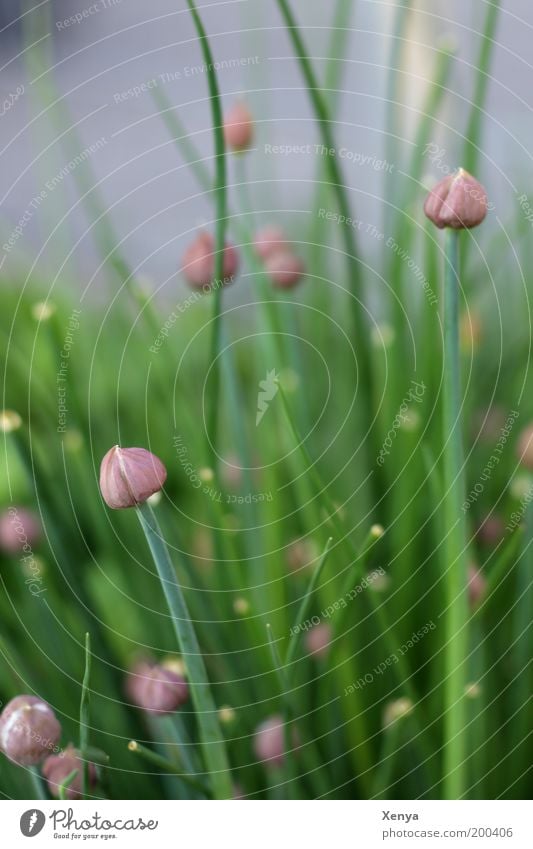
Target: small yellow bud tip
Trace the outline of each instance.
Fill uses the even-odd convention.
[[[22,424],[22,419],[17,412],[10,410],[2,410],[0,413],[0,431],[7,433],[18,430]]]
[[[128,749],[133,752],[134,750],[135,752],[138,748],[138,746],[137,742],[132,740],[128,744]]]
[[[383,526],[379,524],[375,524],[371,527],[370,532],[371,536],[375,539],[379,539],[383,536],[385,532]]]
[[[204,482],[208,483],[214,481],[214,473],[213,469],[205,467],[200,469],[198,473],[200,479]]]
[[[50,303],[42,302],[38,302],[32,306],[32,312],[33,318],[37,321],[45,321],[49,319],[55,312],[55,308],[54,304]]]

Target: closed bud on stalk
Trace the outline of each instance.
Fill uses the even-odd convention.
[[[278,250],[269,255],[265,262],[265,268],[271,279],[273,284],[276,288],[289,289],[297,285],[305,273],[305,268],[302,260],[289,250]]]
[[[259,761],[265,762],[269,765],[274,766],[281,766],[284,762],[285,758],[284,735],[284,721],[282,716],[278,714],[274,714],[259,725],[255,731],[254,740],[254,752]],[[299,745],[295,731],[292,736],[292,742],[295,747]]]
[[[39,322],[44,322],[50,319],[53,314],[55,313],[56,309],[54,304],[50,302],[38,302],[33,305],[32,310],[32,315],[35,320]]]
[[[0,748],[9,760],[19,765],[26,766],[36,765],[54,750],[58,743],[61,735],[61,727],[52,708],[40,698],[29,695],[20,695],[11,700],[6,706],[0,716]]]
[[[226,145],[235,152],[242,152],[248,148],[251,144],[253,139],[253,121],[251,113],[245,104],[241,102],[237,102],[229,111],[225,117],[223,131]]]
[[[127,680],[127,692],[134,703],[147,712],[158,714],[167,714],[175,712],[188,700],[189,694],[188,684],[182,676],[164,666],[142,662],[137,665],[129,674]]]
[[[0,412],[0,431],[6,433],[12,432],[18,430],[22,424],[22,420],[19,414],[16,411],[5,409]]]
[[[477,682],[469,682],[465,687],[465,696],[470,699],[475,699],[479,697],[482,693],[482,689]]]
[[[215,241],[212,235],[206,231],[201,231],[187,249],[182,260],[184,276],[188,284],[194,288],[209,290],[214,282],[215,262]],[[223,253],[223,284],[227,285],[232,282],[232,278],[237,274],[239,263],[238,253],[234,246],[226,244]],[[220,281],[216,281],[219,286]]]
[[[230,706],[224,704],[219,710],[218,714],[221,724],[225,725],[229,725],[234,723],[236,719],[236,713],[234,709]]]
[[[389,703],[385,708],[383,714],[383,722],[384,728],[388,726],[410,714],[414,710],[413,702],[408,697],[403,697]]]
[[[9,554],[15,554],[22,553],[31,554],[32,548],[40,542],[42,535],[41,523],[38,516],[29,509],[11,507],[0,515],[0,549]]]
[[[287,240],[283,231],[280,227],[270,225],[260,230],[255,234],[254,241],[254,247],[257,254],[261,259],[265,260],[273,254],[287,248]]]
[[[427,217],[439,228],[468,229],[478,226],[485,218],[487,211],[487,194],[482,185],[461,167],[455,174],[446,176],[429,192],[424,205],[424,211]]]
[[[133,507],[144,502],[152,495],[163,487],[167,475],[166,468],[160,460],[150,452],[142,448],[121,448],[117,445],[108,451],[102,461],[100,471],[100,487],[102,496],[109,507],[113,509],[121,509]]]
[[[330,625],[326,623],[320,623],[307,632],[305,636],[305,644],[308,653],[317,658],[325,657],[329,652],[332,634],[332,630]]]
[[[66,789],[66,795],[68,799],[79,799],[82,794],[82,782],[83,762],[78,751],[70,743],[61,754],[48,757],[43,764],[42,773],[47,782],[49,791],[52,796],[59,798],[60,787],[68,776],[76,770],[78,771]],[[94,786],[96,782],[96,769],[93,763],[89,763],[89,786]]]

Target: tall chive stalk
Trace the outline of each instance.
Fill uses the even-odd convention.
[[[277,0],[282,15],[287,26],[316,117],[323,145],[327,149],[326,160],[328,176],[335,194],[340,213],[346,220],[352,215],[348,195],[336,154],[335,140],[331,128],[331,121],[327,104],[320,87],[288,0]],[[348,284],[351,290],[352,321],[354,337],[357,341],[361,355],[358,361],[359,379],[359,390],[358,406],[366,420],[368,426],[372,420],[371,391],[371,371],[369,330],[363,315],[361,300],[363,293],[363,282],[358,260],[359,252],[354,227],[341,227],[346,256]]]
[[[90,684],[91,652],[90,635],[87,631],[85,638],[85,668],[82,686],[82,691],[80,705],[80,755],[82,759],[81,792],[82,798],[86,798],[89,785],[89,761],[87,756],[87,752],[89,747],[89,724]]]
[[[213,57],[205,29],[194,0],[187,1],[199,39],[204,61],[206,66],[212,116],[215,153],[215,172],[214,193],[216,201],[216,213],[214,271],[214,280],[219,282],[214,287],[213,317],[211,341],[211,362],[213,374],[207,425],[208,451],[213,469],[217,469],[217,447],[220,380],[220,365],[218,357],[221,341],[222,281],[224,277],[224,248],[227,219],[227,198],[226,149],[223,130],[223,119],[220,95]]]
[[[218,799],[233,799],[233,792],[225,746],[203,659],[186,603],[157,520],[150,505],[146,502],[137,506],[137,513],[154,561],[172,619],[173,626],[186,667],[203,749],[205,764],[209,773],[214,797]]]
[[[459,231],[449,229],[446,233],[444,289],[444,372],[442,410],[443,442],[443,475],[444,483],[443,516],[445,527],[444,549],[446,576],[446,605],[445,688],[445,721],[444,777],[445,799],[460,799],[465,791],[466,742],[465,731],[466,712],[464,694],[467,677],[466,660],[468,651],[467,624],[468,613],[467,600],[466,530],[462,505],[464,500],[463,457],[460,417],[460,369],[458,324],[459,318]]]
[[[444,768],[443,783],[444,797],[448,799],[461,799],[467,790],[466,759],[467,754],[465,692],[469,646],[467,591],[467,559],[466,524],[462,507],[464,500],[463,450],[462,446],[459,338],[459,294],[460,286],[459,241],[461,230],[478,226],[485,217],[487,209],[487,196],[482,186],[462,168],[457,173],[441,180],[428,195],[424,208],[426,216],[439,228],[447,228],[445,236],[444,313],[444,363],[442,407],[443,473],[444,573],[446,592],[444,651],[445,666],[444,687]]]

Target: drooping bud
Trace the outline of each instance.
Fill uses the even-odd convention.
[[[235,152],[242,152],[248,148],[252,142],[253,136],[253,121],[251,113],[245,104],[241,102],[236,102],[227,114],[224,121],[224,134],[226,145]]]
[[[305,272],[305,268],[302,260],[289,250],[279,250],[270,254],[265,262],[265,268],[271,279],[274,286],[278,288],[288,289],[296,286],[303,276]]]
[[[482,185],[464,169],[460,168],[455,174],[446,176],[429,192],[424,205],[424,211],[427,217],[439,228],[450,227],[454,229],[468,229],[478,226],[485,218],[487,211],[487,194]]]
[[[58,799],[61,786],[68,777],[76,770],[78,771],[66,790],[67,799],[79,799],[82,794],[82,774],[84,765],[79,753],[70,743],[61,754],[48,757],[43,764],[42,773],[47,782],[48,788],[51,795]],[[89,763],[88,767],[90,787],[96,783],[96,769],[94,764]]]
[[[305,642],[306,648],[309,654],[319,658],[325,657],[329,652],[332,634],[332,630],[330,625],[326,623],[320,623],[307,632],[305,636]]]
[[[254,245],[255,251],[260,258],[265,260],[274,253],[278,252],[287,248],[288,243],[283,231],[280,227],[270,225],[260,230],[255,234],[254,241]]]
[[[113,509],[121,509],[133,507],[144,502],[153,494],[163,487],[167,475],[166,468],[160,460],[150,452],[142,448],[121,448],[117,445],[108,451],[102,461],[100,471],[100,489],[105,502]]]
[[[209,289],[214,282],[215,260],[215,241],[212,235],[205,231],[201,231],[185,252],[182,262],[185,279],[190,286],[201,289]],[[239,263],[238,253],[234,246],[226,244],[223,254],[223,285],[227,285],[232,282],[232,278],[237,274]]]
[[[0,515],[0,548],[10,554],[26,553],[30,554],[33,547],[39,543],[42,536],[42,529],[38,516],[30,510],[23,508],[10,507]]]
[[[285,756],[284,723],[283,716],[276,714],[268,718],[257,727],[254,737],[254,752],[259,761],[265,762],[272,766],[281,766],[284,762]],[[292,742],[295,747],[299,745],[296,733],[292,734]]]
[[[533,424],[529,424],[519,435],[517,447],[517,455],[519,460],[523,466],[530,470],[533,470]]]
[[[167,667],[156,664],[143,662],[136,665],[127,677],[127,690],[132,701],[144,710],[150,713],[161,714],[167,714],[175,712],[188,700],[189,694],[188,685],[184,678]]]
[[[20,695],[11,700],[6,706],[0,716],[0,748],[9,760],[19,765],[26,766],[35,765],[39,763],[56,748],[61,735],[61,727],[52,708],[40,698],[29,695]]]

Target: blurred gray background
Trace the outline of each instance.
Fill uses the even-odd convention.
[[[82,287],[103,274],[72,173],[60,179],[36,209],[33,200],[73,157],[46,105],[63,96],[81,140],[78,153],[101,140],[88,159],[131,265],[167,291],[175,288],[181,255],[196,226],[212,222],[212,208],[171,143],[149,91],[127,91],[154,80],[178,109],[179,117],[210,166],[212,147],[210,112],[200,50],[185,1],[75,0],[22,5],[3,0],[0,42],[2,73],[0,208],[1,241],[4,245],[24,216],[27,220],[3,260],[2,275],[26,275],[33,265],[32,277]],[[254,148],[246,157],[245,167],[258,222],[281,221],[296,240],[307,240],[313,215],[314,182],[320,172],[320,159],[313,152],[284,156],[265,153],[265,144],[315,144],[319,138],[299,70],[275,0],[206,0],[199,4],[217,61],[225,63],[218,76],[226,108],[239,98],[245,99],[257,121]],[[357,216],[382,228],[380,197],[394,201],[402,180],[397,173],[409,152],[417,114],[435,66],[436,48],[444,36],[457,41],[457,56],[442,118],[448,126],[434,126],[435,141],[443,145],[450,168],[458,164],[487,2],[415,2],[401,54],[402,72],[398,78],[402,110],[394,177],[367,165],[342,162]],[[479,175],[496,201],[500,219],[518,214],[517,191],[528,192],[532,184],[532,71],[529,60],[533,26],[532,0],[504,0],[497,31]],[[339,149],[344,146],[360,158],[386,157],[385,127],[387,69],[392,46],[391,29],[396,3],[373,0],[346,0],[351,11],[349,41],[342,70],[335,129]],[[333,4],[294,0],[292,4],[321,81],[331,49]],[[363,247],[370,257],[377,247],[369,238]],[[27,51],[25,45],[40,39],[37,50]],[[47,18],[50,34],[43,38],[42,27]],[[79,12],[83,20],[65,22]],[[235,179],[235,163],[231,161],[230,178]],[[439,176],[428,162],[428,173]]]

